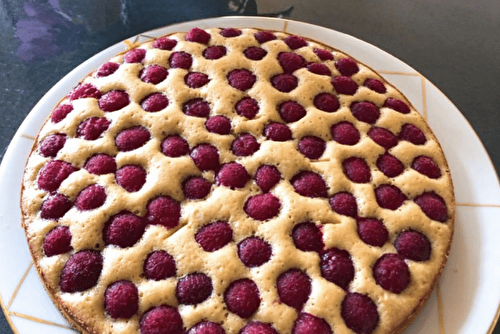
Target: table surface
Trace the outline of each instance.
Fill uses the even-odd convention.
[[[253,15],[288,18],[320,25],[351,35],[381,48],[413,67],[438,87],[458,108],[474,128],[487,150],[498,173],[500,169],[500,79],[500,63],[497,58],[500,53],[500,1],[424,0],[416,2],[389,0],[368,1],[364,0],[310,0],[306,2],[301,0],[214,0],[210,1],[184,0],[180,2],[153,0],[88,0],[83,2],[68,0],[0,0],[0,100],[2,104],[0,111],[0,149],[1,157],[22,121],[37,102],[51,87],[75,67],[93,55],[113,44],[144,31],[182,21],[228,15]],[[2,313],[0,311],[0,333],[12,333]],[[492,333],[500,334],[500,325]]]

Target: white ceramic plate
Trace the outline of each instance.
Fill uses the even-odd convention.
[[[175,31],[186,31],[193,27],[206,28],[217,26],[222,27],[253,27],[284,31],[318,40],[344,51],[376,70],[403,92],[428,121],[441,143],[447,157],[455,184],[457,205],[455,235],[449,260],[438,286],[425,307],[406,333],[449,334],[491,333],[497,320],[500,300],[500,255],[497,238],[500,234],[500,188],[497,176],[486,152],[476,134],[459,111],[436,87],[411,67],[385,52],[367,43],[336,31],[313,25],[289,20],[252,17],[223,17],[182,23],[147,32],[131,38],[130,42],[141,41]],[[115,54],[126,49],[126,43],[119,43],[97,54],[71,72],[50,90],[33,109],[20,127],[7,150],[0,168],[0,269],[0,303],[14,333],[75,333],[53,304],[44,289],[33,266],[20,222],[20,186],[25,162],[37,133],[49,113],[62,97],[90,72]]]

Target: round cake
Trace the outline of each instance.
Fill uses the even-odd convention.
[[[80,82],[51,112],[36,140],[26,166],[22,190],[23,225],[35,265],[51,298],[73,326],[84,333],[199,334],[277,334],[391,334],[403,332],[422,308],[444,267],[452,240],[455,208],[452,181],[442,149],[426,122],[404,96],[377,73],[341,51],[300,36],[249,28],[195,29],[150,40],[110,59]]]

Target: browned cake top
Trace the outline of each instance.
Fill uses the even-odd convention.
[[[22,198],[23,222],[35,263],[51,296],[73,325],[88,333],[266,333],[396,333],[406,326],[429,294],[446,260],[453,232],[454,200],[449,170],[439,144],[422,117],[397,90],[369,68],[337,50],[297,36],[253,29],[194,29],[153,40],[109,60],[72,90],[53,112],[41,130],[26,168]]]

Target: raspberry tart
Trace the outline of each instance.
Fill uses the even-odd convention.
[[[454,197],[450,172],[439,144],[426,122],[402,94],[371,69],[341,51],[312,40],[282,32],[232,28],[192,29],[188,32],[171,34],[142,44],[110,59],[87,77],[55,107],[39,133],[26,166],[22,192],[23,225],[36,267],[52,299],[71,324],[83,333],[200,334],[204,333],[357,334],[393,334],[403,332],[424,305],[443,269],[450,247],[454,223]]]

